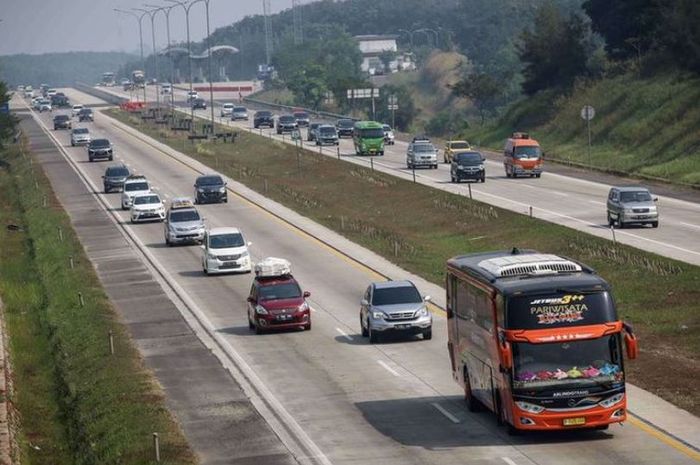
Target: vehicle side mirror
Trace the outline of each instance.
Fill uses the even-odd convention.
[[[100,177],[103,179],[106,177],[103,175]]]
[[[206,249],[205,245],[201,244],[203,245],[198,246],[200,247],[200,249],[204,250]]]
[[[542,151],[541,158],[544,159],[546,155],[544,151],[543,153]]]
[[[653,200],[654,202],[658,202],[659,198],[658,200],[658,197],[654,197]]]
[[[631,325],[627,323],[623,322],[624,340],[627,355],[630,360],[638,358],[639,353],[639,348],[637,339],[633,332]]]
[[[368,306],[369,304],[369,302],[365,299],[363,298],[361,301],[361,305],[364,306]]]
[[[305,298],[307,298],[311,296],[311,293],[308,291],[304,291],[303,296]]]
[[[423,299],[425,302],[429,302],[431,301],[431,297],[430,295],[426,295]]]
[[[499,336],[499,343],[498,348],[500,363],[500,365],[503,371],[508,371],[512,369],[513,363],[512,352],[510,343],[506,340],[502,332]]]

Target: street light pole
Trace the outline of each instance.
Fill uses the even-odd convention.
[[[157,14],[157,10],[148,10],[140,8],[132,8],[136,11],[140,11],[144,13],[149,15],[151,21],[152,43],[154,62],[154,69],[156,84],[155,83],[156,99],[156,106],[157,112],[160,107],[159,77],[158,62],[158,55],[156,47],[155,30],[155,15]]]
[[[154,8],[158,11],[163,11],[166,19],[167,48],[169,53],[172,53],[171,48],[170,21],[169,16],[171,11],[176,5],[167,6],[161,7],[154,5],[148,5],[144,5],[148,7]],[[170,82],[171,118],[174,126],[174,60],[171,54],[170,59]]]
[[[186,34],[187,38],[188,58],[189,91],[188,100],[193,91],[191,56],[192,52],[191,51],[190,30],[189,23],[189,12],[191,7],[194,3],[187,4],[187,2],[176,0],[164,0],[167,2],[175,4],[181,6],[185,12],[186,20]],[[187,103],[190,103],[191,113],[191,131],[194,131],[194,110],[190,102]]]
[[[209,81],[210,99],[211,121],[211,130],[213,134],[214,128],[214,110],[213,87],[212,56],[212,47],[210,33],[210,25],[209,6],[210,0],[201,0],[205,2],[206,18],[207,38],[208,54]]]
[[[142,24],[142,20],[146,13],[139,15],[131,11],[119,9],[114,8],[113,11],[120,13],[129,15],[133,17],[137,20],[139,28],[140,48],[140,54],[142,65],[144,69],[144,74],[146,68],[144,58],[143,43]],[[146,93],[145,82],[143,94],[144,104],[146,103]]]

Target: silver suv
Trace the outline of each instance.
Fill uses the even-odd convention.
[[[202,243],[205,235],[205,226],[204,219],[194,206],[191,200],[182,198],[172,200],[171,206],[166,215],[164,225],[164,235],[166,245],[170,246],[179,243]]]
[[[623,228],[630,224],[638,224],[642,225],[649,224],[654,228],[658,227],[659,221],[659,216],[657,207],[654,203],[658,201],[658,198],[652,196],[648,189],[640,186],[632,186],[628,187],[614,187],[610,189],[607,202],[607,220],[609,226]]]
[[[437,169],[438,163],[437,159],[438,153],[434,145],[428,141],[418,140],[418,141],[410,143],[407,150],[406,161],[408,169],[413,169],[419,167],[425,167]]]
[[[432,338],[432,316],[425,305],[430,299],[429,295],[423,298],[413,283],[409,281],[387,281],[373,283],[369,285],[361,301],[360,316],[360,321],[362,336],[369,337],[369,343],[377,343],[381,335],[393,332],[401,332],[413,334],[422,334],[424,341]]]

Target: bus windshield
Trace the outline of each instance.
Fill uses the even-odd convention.
[[[372,128],[370,129],[360,129],[360,137],[364,139],[384,139],[384,132],[382,128]]]
[[[546,329],[598,324],[617,321],[618,319],[615,307],[612,298],[608,292],[601,292],[587,293],[583,291],[573,290],[569,292],[563,291],[558,293],[510,297],[507,304],[506,313],[506,328],[511,329]]]
[[[538,344],[516,342],[512,344],[514,366],[513,373],[513,389],[526,391],[596,387],[611,388],[610,383],[622,383],[624,379],[620,338],[619,333],[595,339]]]

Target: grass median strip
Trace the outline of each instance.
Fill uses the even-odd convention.
[[[612,284],[621,315],[634,324],[641,337],[643,350],[641,359],[629,364],[627,370],[631,381],[696,414],[700,413],[699,394],[695,379],[700,375],[700,316],[697,310],[700,299],[700,268],[605,240],[571,229],[515,213],[319,154],[315,151],[300,150],[298,161],[296,147],[252,133],[242,132],[234,144],[211,142],[189,142],[185,135],[143,122],[138,117],[116,110],[109,110],[108,114],[126,123],[335,231],[389,259],[398,265],[435,283],[442,284],[446,259],[458,254],[513,247],[530,248],[571,257],[591,265]]]
[[[29,155],[20,147],[14,146],[0,153],[0,241],[0,294],[3,300],[14,379],[13,404],[19,413],[20,423],[19,446],[22,463],[125,464],[155,464],[151,433],[159,431],[161,443],[161,463],[186,465],[197,463],[178,426],[166,408],[163,395],[152,376],[144,367],[138,353],[110,304],[64,212],[53,195],[47,180],[38,166],[31,164]],[[108,335],[111,330],[117,343],[115,356],[110,354]]]

